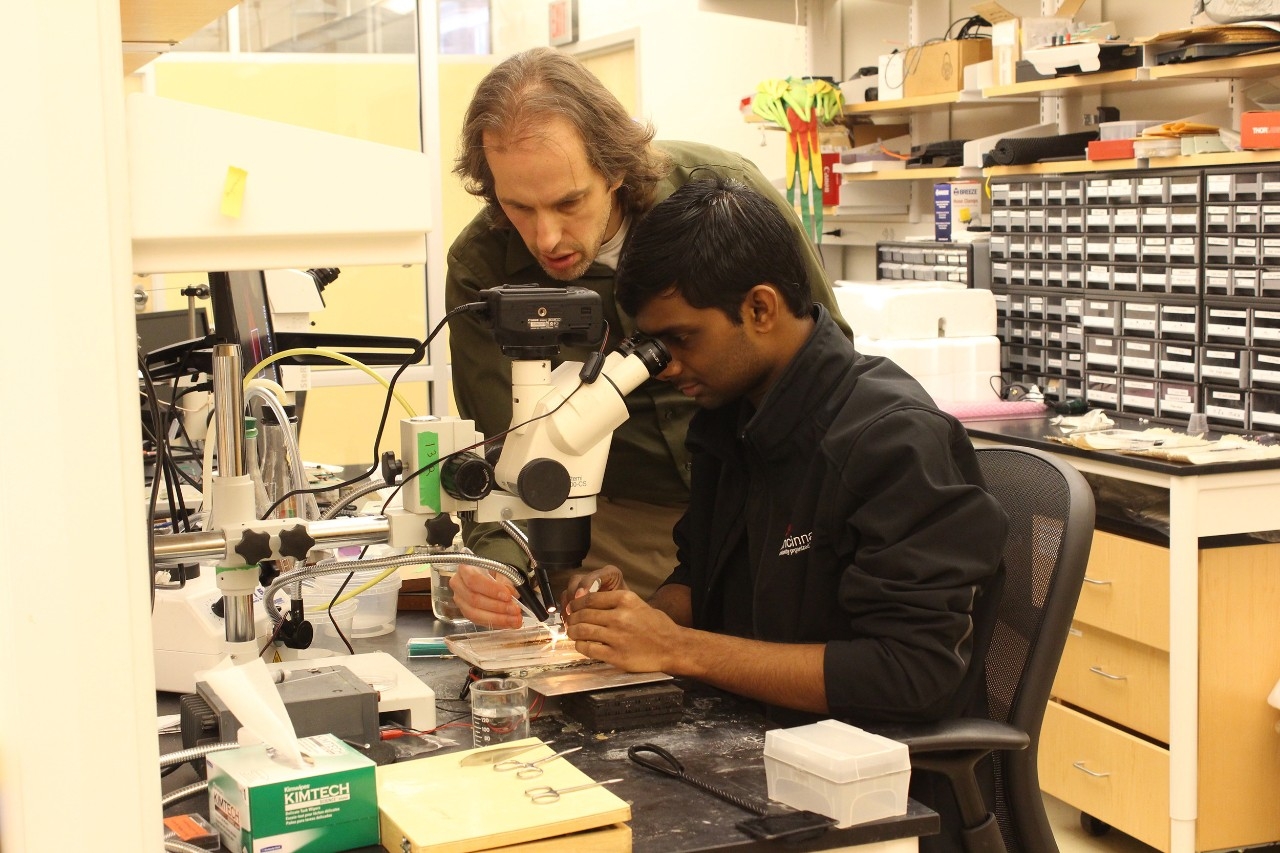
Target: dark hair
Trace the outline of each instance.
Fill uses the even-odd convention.
[[[484,200],[491,223],[497,226],[510,225],[496,198],[493,175],[485,156],[484,137],[486,130],[511,140],[541,130],[551,119],[562,118],[577,130],[584,143],[590,164],[610,185],[621,179],[618,198],[626,214],[640,215],[652,206],[657,183],[670,171],[670,159],[650,145],[654,135],[652,125],[633,120],[615,96],[576,59],[543,46],[517,54],[497,65],[479,84],[466,112],[453,172],[461,177],[466,191]]]
[[[650,301],[674,289],[694,308],[718,308],[736,323],[741,323],[740,308],[747,293],[761,282],[774,285],[795,317],[802,317],[812,308],[810,285],[795,233],[781,207],[741,182],[717,175],[683,185],[631,228],[624,246],[615,278],[615,293],[622,310],[633,316]]]

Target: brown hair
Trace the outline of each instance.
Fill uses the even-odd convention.
[[[634,215],[645,213],[653,204],[656,185],[671,169],[669,157],[650,145],[654,135],[652,124],[634,121],[616,98],[595,76],[572,57],[543,46],[517,54],[497,65],[479,84],[467,110],[453,171],[462,178],[464,190],[484,200],[491,223],[497,228],[510,225],[496,198],[493,175],[486,160],[483,142],[485,131],[513,139],[557,117],[568,121],[582,137],[590,165],[611,184],[621,180],[618,196],[624,212]]]

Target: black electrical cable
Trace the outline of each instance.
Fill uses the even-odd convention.
[[[198,390],[211,390],[213,382],[197,383],[184,389],[176,388],[176,379],[170,412],[173,423],[177,425],[178,433],[185,441],[186,447],[192,451],[187,460],[200,460],[201,456],[195,451],[196,445],[186,428],[179,404],[180,399],[188,393]],[[195,488],[203,492],[203,481],[202,477],[198,480],[175,463],[175,470],[179,476]],[[171,446],[169,452],[170,458],[177,459]]]
[[[344,634],[338,624],[336,619],[333,614],[332,609],[336,601],[341,595],[354,576],[354,571],[351,571],[346,577],[329,602],[326,611],[334,630],[347,649],[349,654],[355,654],[353,647]],[[362,549],[362,557],[364,552]]]
[[[154,522],[158,496],[157,481],[163,476],[170,509],[170,523],[174,533],[179,532],[176,516],[180,507],[180,498],[175,495],[175,490],[180,493],[171,470],[168,455],[168,445],[164,433],[166,421],[161,415],[157,394],[143,355],[139,350],[138,357],[139,367],[146,391],[146,396],[155,432],[152,436],[156,446],[156,457],[153,474],[153,486],[148,518],[149,524]]]
[[[169,398],[171,402],[167,406],[163,422],[160,426],[158,440],[164,442],[164,458],[166,462],[166,481],[176,485],[177,498],[176,503],[170,498],[170,516],[180,522],[184,532],[189,532],[191,528],[187,509],[179,480],[183,478],[184,474],[173,454],[173,450],[168,438],[171,427],[176,422],[181,429],[182,423],[177,402],[181,395],[178,384],[180,377],[186,373],[187,365],[191,355],[191,350],[185,350],[178,364],[177,374],[172,378],[169,388]],[[145,367],[145,356],[143,356],[143,374],[149,376],[149,369]],[[192,486],[199,488],[193,480]],[[177,530],[176,523],[173,529]]]
[[[148,504],[148,514],[147,518],[148,530],[147,542],[148,552],[147,566],[148,570],[148,587],[150,591],[152,612],[154,609],[156,595],[155,580],[154,524],[155,520],[155,512],[158,500],[159,479],[154,470]],[[149,377],[145,369],[145,362],[139,351],[139,362],[143,370],[143,376]],[[150,393],[149,400],[154,400],[154,389],[149,380],[146,384]]]
[[[981,34],[974,32],[981,27],[991,27],[990,23],[980,15],[975,15],[967,18],[959,19],[948,28],[948,37],[955,24],[963,21],[963,25],[955,37],[958,40],[977,38],[989,38],[989,34]]]
[[[164,442],[165,450],[166,474],[168,481],[174,483],[176,494],[176,503],[170,502],[170,514],[177,517],[185,533],[190,531],[189,517],[182,488],[183,471],[174,456],[172,447],[169,442],[169,432],[175,420],[180,424],[182,419],[174,414],[179,410],[171,405],[168,409],[160,439]],[[173,385],[176,391],[176,378]]]
[[[379,469],[379,448],[394,397],[394,389],[400,377],[407,368],[418,361],[431,343],[451,318],[459,314],[480,311],[487,307],[487,303],[477,302],[464,304],[448,312],[435,327],[424,341],[420,343],[399,367],[390,379],[373,446],[372,457],[374,461],[364,473],[336,485],[325,485],[312,488],[295,489],[282,494],[264,513],[262,518],[269,518],[278,507],[290,498],[302,494],[318,494],[330,491],[340,493],[343,488],[362,482]]]

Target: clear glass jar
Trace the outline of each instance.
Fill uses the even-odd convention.
[[[262,478],[267,493],[272,503],[293,489],[289,458],[288,439],[284,430],[289,429],[296,442],[297,417],[286,408],[289,424],[281,425],[273,409],[264,409],[260,430],[263,438],[262,467]],[[301,496],[293,496],[278,507],[273,515],[279,518],[292,518],[300,516],[298,500]]]
[[[259,442],[259,431],[257,418],[247,417],[244,420],[244,452],[245,462],[244,473],[250,477],[253,483],[255,511],[258,518],[263,518],[272,501],[266,487],[258,450]]]

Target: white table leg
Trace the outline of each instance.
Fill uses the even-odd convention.
[[[1170,518],[1170,654],[1170,853],[1192,853],[1195,848],[1195,825],[1197,814],[1198,657],[1198,504],[1199,477],[1171,477],[1169,492]]]

